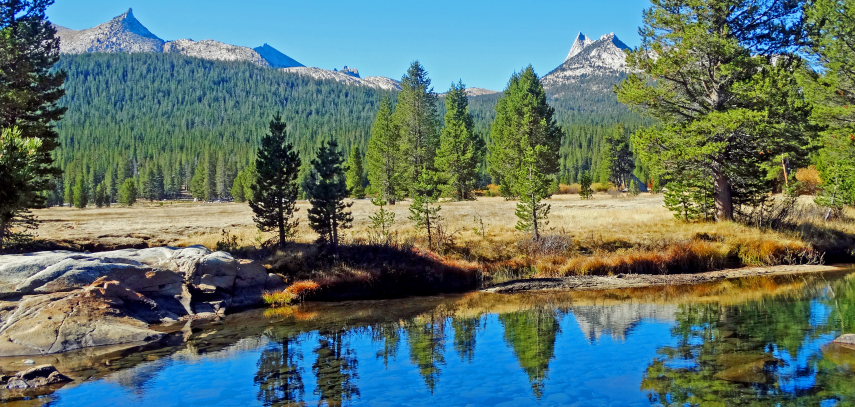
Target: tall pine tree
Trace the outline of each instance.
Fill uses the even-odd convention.
[[[255,214],[254,219],[259,229],[267,231],[277,231],[280,246],[284,245],[298,224],[297,220],[293,219],[298,192],[297,179],[301,163],[299,156],[288,139],[286,132],[286,124],[282,121],[281,116],[277,114],[271,121],[269,127],[269,133],[263,136],[256,156],[256,176],[251,188],[253,197],[248,203]]]
[[[365,169],[363,163],[363,157],[361,149],[356,145],[351,151],[347,166],[347,187],[352,197],[359,199],[365,198],[365,188],[366,182]]]
[[[1,157],[8,177],[3,178],[3,191],[0,195],[0,248],[12,233],[12,228],[16,226],[35,226],[35,219],[28,214],[28,209],[45,205],[47,195],[54,189],[53,180],[61,173],[54,165],[52,152],[58,147],[58,135],[54,126],[66,110],[57,103],[64,94],[62,86],[65,80],[65,72],[52,70],[59,57],[59,43],[54,26],[48,21],[45,14],[46,10],[53,2],[49,0],[17,0],[0,2],[0,131],[3,135],[0,146],[6,157]]]
[[[468,98],[465,91],[465,86],[462,81],[452,85],[445,97],[446,108],[445,123],[440,136],[439,148],[436,154],[436,167],[443,178],[445,193],[457,200],[472,199],[472,192],[476,185],[478,178],[478,166],[481,161],[483,146],[482,140],[475,134],[472,116],[468,108]]]
[[[368,177],[371,191],[382,199],[394,205],[397,199],[405,195],[403,180],[404,167],[402,147],[399,138],[397,128],[393,119],[393,108],[389,98],[385,97],[382,101],[372,128],[366,156]]]
[[[319,242],[336,247],[340,241],[340,231],[351,227],[353,219],[349,209],[352,203],[343,201],[349,196],[344,166],[344,159],[336,141],[329,140],[322,144],[315,159],[311,162],[312,168],[304,187],[312,208],[308,209],[308,217],[310,225],[319,235]]]
[[[545,91],[538,77],[530,65],[521,72],[513,75],[496,108],[497,115],[491,130],[491,146],[488,157],[490,173],[501,186],[504,194],[511,196],[519,196],[520,177],[526,155],[531,151],[535,151],[536,168],[544,174],[551,176],[559,171],[559,150],[561,145],[563,134],[553,118],[554,109],[548,105]],[[537,145],[545,148],[536,149]]]
[[[394,115],[394,120],[398,130],[404,157],[404,180],[411,192],[424,170],[432,169],[436,152],[438,146],[439,122],[437,107],[438,97],[434,92],[426,71],[419,62],[415,60],[401,80],[402,89],[398,96],[398,102]]]
[[[733,220],[735,206],[755,204],[772,189],[765,177],[772,159],[785,154],[794,157],[804,154],[808,109],[794,80],[793,71],[799,68],[799,60],[791,56],[801,34],[802,1],[730,0],[687,1],[683,0],[652,0],[641,28],[642,46],[629,54],[629,66],[640,73],[633,74],[617,88],[621,102],[638,107],[658,120],[661,125],[635,133],[632,141],[643,158],[657,173],[676,179],[694,174],[715,187],[716,220]]]

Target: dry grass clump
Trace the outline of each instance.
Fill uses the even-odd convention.
[[[577,183],[572,184],[559,184],[558,192],[557,193],[561,195],[574,195],[578,194],[581,190],[581,185]]]
[[[283,290],[274,292],[268,292],[263,294],[263,298],[266,304],[273,306],[284,306],[302,302],[308,297],[322,288],[317,282],[310,280],[301,280],[293,283]]]
[[[796,180],[799,182],[799,193],[805,195],[812,195],[817,193],[822,182],[820,174],[817,168],[813,165],[808,167],[798,169],[795,175]]]

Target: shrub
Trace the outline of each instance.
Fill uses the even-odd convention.
[[[489,184],[484,194],[485,196],[490,197],[497,197],[502,196],[501,189],[500,185],[494,184]]]
[[[593,191],[591,188],[592,183],[592,179],[590,173],[586,172],[581,175],[580,182],[580,189],[579,193],[582,199],[589,199],[593,196]]]
[[[823,183],[819,172],[815,166],[810,166],[805,168],[801,168],[797,170],[795,177],[798,182],[798,186],[797,193],[805,195],[815,195],[819,189],[820,185]]]
[[[607,182],[603,183],[594,183],[591,185],[591,189],[595,192],[600,193],[609,192],[610,189],[614,187],[613,184],[609,183],[610,182]]]
[[[581,186],[578,182],[573,184],[559,184],[559,189],[558,194],[577,194],[581,191]]]

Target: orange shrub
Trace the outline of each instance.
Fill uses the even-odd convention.
[[[581,185],[577,183],[567,185],[569,184],[559,184],[558,194],[570,195],[574,195],[579,193],[581,189]]]
[[[810,166],[808,167],[798,169],[795,175],[796,180],[799,182],[799,194],[815,195],[822,183],[822,180],[819,172],[815,166]]]

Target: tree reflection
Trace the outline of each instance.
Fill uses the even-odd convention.
[[[451,325],[454,330],[454,348],[462,360],[471,362],[474,359],[476,339],[479,326],[481,322],[481,318],[470,318],[456,317],[452,319]]]
[[[433,314],[413,321],[406,326],[410,350],[411,361],[417,366],[423,378],[432,394],[435,390],[441,371],[440,366],[445,364],[444,352],[445,348],[445,319]]]
[[[287,338],[282,340],[275,346],[270,347],[262,352],[258,365],[258,370],[254,378],[254,383],[259,386],[258,398],[266,406],[304,406],[304,387],[302,377],[302,369],[299,365],[302,357],[296,347],[297,341]]]
[[[371,326],[371,336],[374,343],[382,342],[382,347],[377,353],[377,358],[383,360],[384,366],[388,368],[390,360],[396,359],[400,341],[400,335],[401,325],[397,322],[392,323],[382,323]]]
[[[499,315],[499,318],[505,329],[505,340],[513,349],[522,368],[529,377],[534,395],[539,398],[543,396],[544,384],[547,377],[550,361],[554,358],[555,342],[560,329],[559,321],[557,317],[558,311],[553,309],[536,309]]]
[[[339,331],[334,333],[321,333],[319,340],[319,344],[315,351],[317,358],[312,368],[317,380],[317,387],[314,394],[319,396],[319,405],[340,406],[354,397],[358,397],[360,393],[356,382],[358,377],[357,370],[357,360],[355,352],[345,343],[344,333]]]
[[[854,298],[852,282],[841,281],[825,288],[838,293],[824,304],[812,295],[805,295],[795,298],[778,298],[747,302],[739,305],[696,304],[681,306],[676,315],[676,325],[673,332],[678,339],[677,345],[659,348],[659,355],[648,367],[641,389],[649,391],[651,402],[674,405],[724,405],[738,399],[741,405],[817,405],[840,402],[844,404],[853,402],[854,385],[851,371],[846,371],[847,363],[836,363],[834,358],[824,354],[823,346],[839,332],[840,325],[853,320],[852,307],[839,308],[833,304],[851,303]]]

